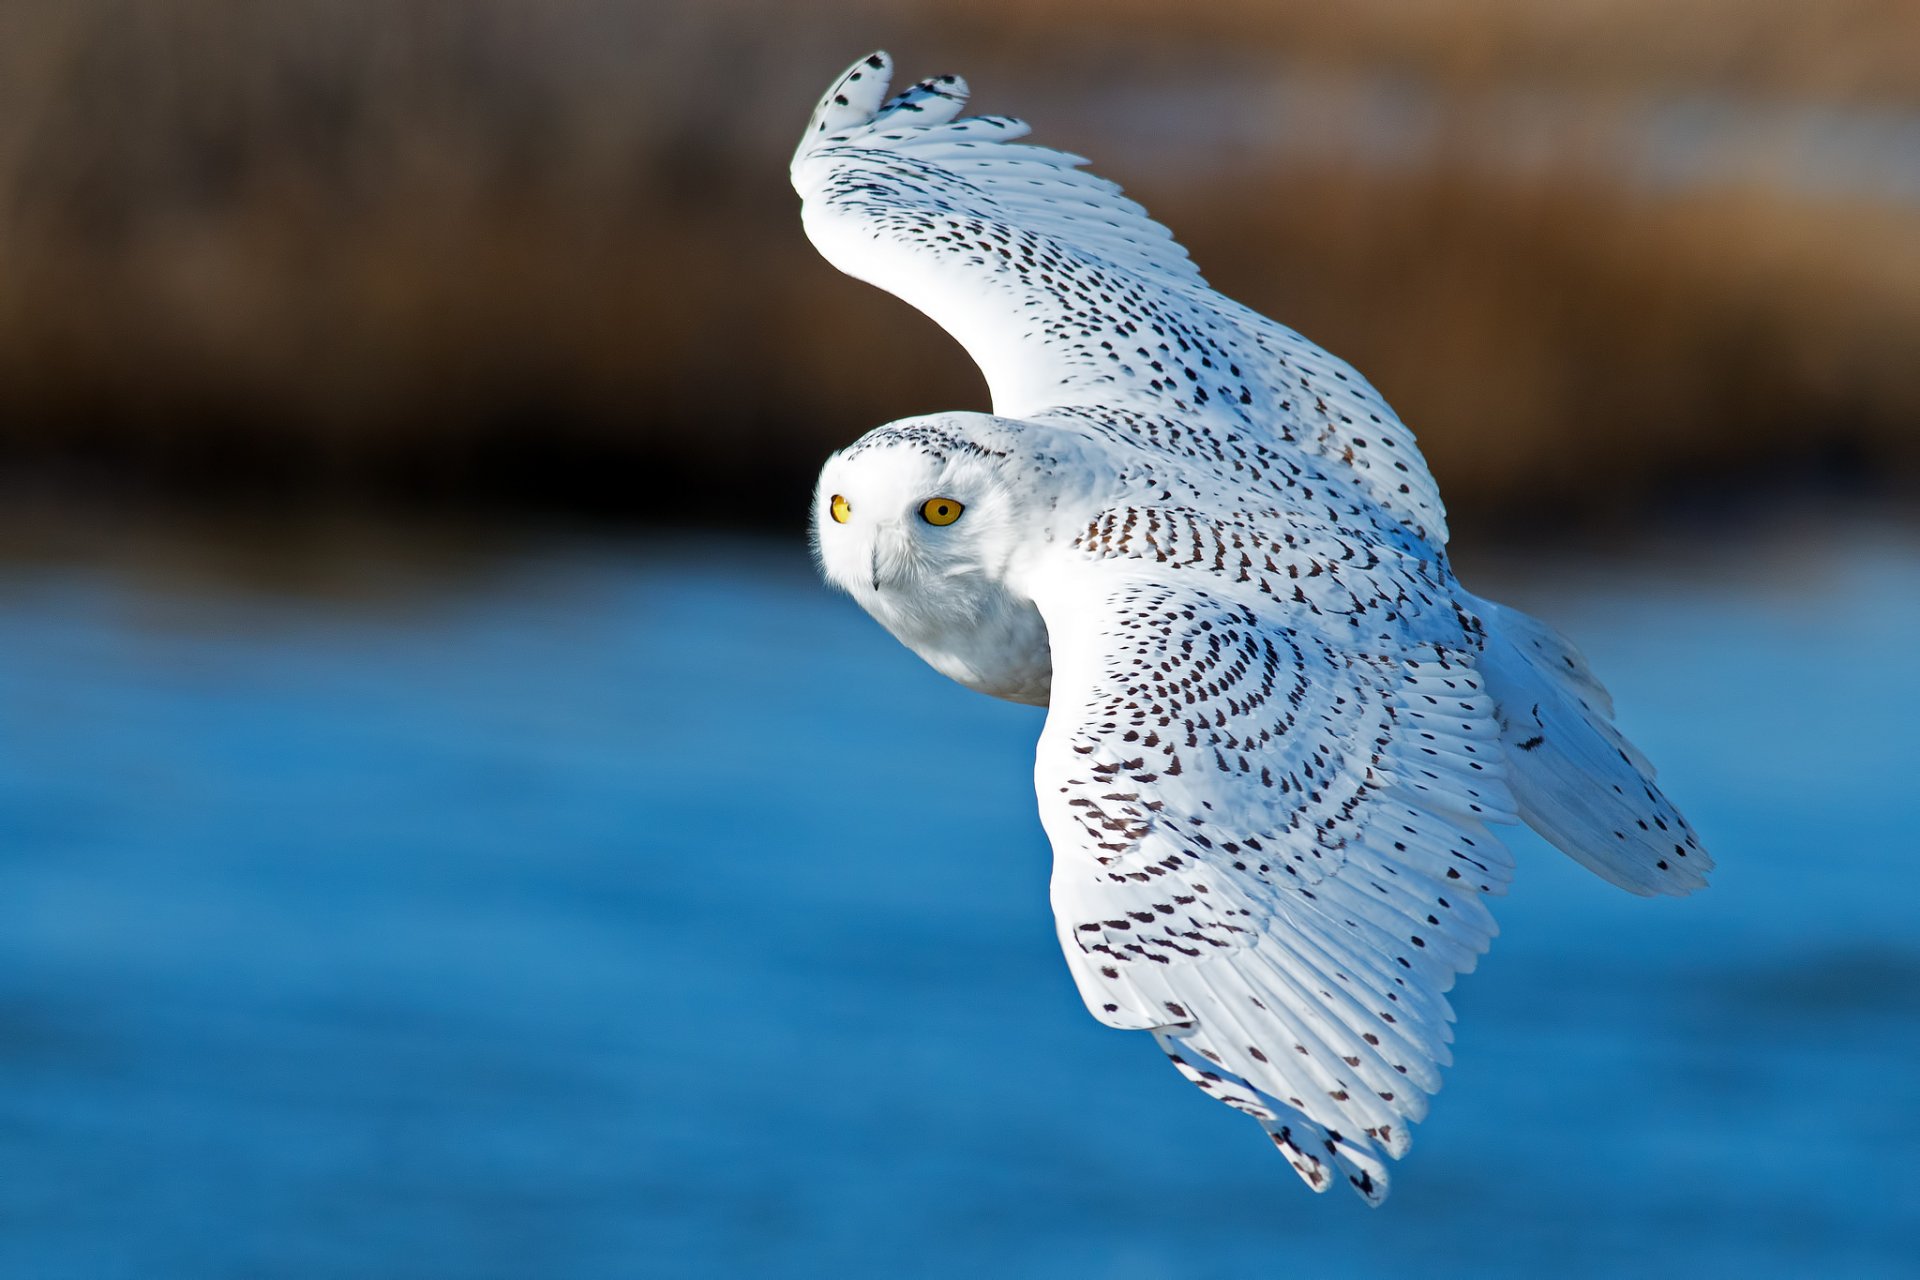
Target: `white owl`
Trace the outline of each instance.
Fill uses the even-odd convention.
[[[1007,117],[960,117],[966,86],[953,76],[924,81],[889,100],[890,60],[878,53],[853,65],[820,102],[791,166],[808,236],[834,266],[909,301],[957,337],[986,373],[995,413],[949,412],[880,426],[826,462],[815,498],[814,537],[824,574],[936,669],[976,691],[1049,708],[1035,763],[1040,814],[1054,851],[1051,897],[1061,944],[1087,1007],[1106,1025],[1150,1032],[1182,1076],[1257,1121],[1309,1185],[1323,1191],[1337,1174],[1376,1204],[1449,1060],[1450,988],[1496,932],[1483,896],[1504,892],[1513,864],[1490,828],[1520,820],[1602,877],[1636,894],[1684,894],[1703,886],[1712,862],[1654,782],[1652,766],[1611,726],[1608,696],[1571,645],[1540,622],[1463,590],[1448,564],[1443,507],[1413,437],[1360,374],[1311,342],[1211,290],[1167,231],[1074,156],[1017,143],[1027,128]]]

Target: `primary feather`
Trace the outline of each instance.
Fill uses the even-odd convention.
[[[961,340],[987,375],[995,414],[940,414],[881,427],[827,462],[815,507],[815,542],[825,573],[935,667],[982,692],[1050,706],[1035,765],[1041,816],[1055,853],[1052,899],[1064,953],[1088,1008],[1109,1026],[1150,1031],[1184,1077],[1254,1118],[1316,1191],[1340,1178],[1376,1204],[1448,1061],[1453,1013],[1444,994],[1486,949],[1496,929],[1481,897],[1504,892],[1513,866],[1489,826],[1524,821],[1596,873],[1636,893],[1685,894],[1713,864],[1612,721],[1607,695],[1570,644],[1539,622],[1465,592],[1447,564],[1444,508],[1412,436],[1360,374],[1303,338],[1212,291],[1168,232],[1076,157],[1019,142],[1027,127],[1005,117],[962,117],[965,83],[942,76],[888,98],[891,63],[878,53],[852,66],[819,105],[792,163],[808,235],[833,264],[914,304]],[[936,496],[965,511],[945,528],[915,517]]]

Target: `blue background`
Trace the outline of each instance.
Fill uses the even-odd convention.
[[[1913,921],[1920,560],[1902,531],[1806,526],[1750,538],[1739,561],[1667,542],[1613,557],[1462,562],[1470,585],[1542,614],[1577,637],[1721,864],[1710,892],[1682,902],[1630,899],[1525,835],[1495,949],[1457,989],[1458,1057],[1383,1210],[1309,1193],[1249,1123],[1181,1082],[1144,1037],[1105,1030],[1084,1013],[1056,950],[1029,770],[1041,716],[946,684],[815,578],[795,542],[528,538],[454,566],[376,542],[304,583],[262,582],[103,559],[12,563],[0,585],[0,1274],[36,1277],[1261,1274],[1912,1274],[1920,1232],[1920,938]]]

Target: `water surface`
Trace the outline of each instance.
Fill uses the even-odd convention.
[[[1920,944],[1914,840],[1920,565],[1907,539],[1874,530],[1784,537],[1731,552],[1482,568],[1472,584],[1537,610],[1577,636],[1721,865],[1712,891],[1684,902],[1629,899],[1527,837],[1495,950],[1458,990],[1458,1058],[1383,1211],[1306,1191],[1250,1124],[1179,1081],[1144,1037],[1104,1030],[1083,1012],[1055,947],[1029,772],[1040,713],[976,697],[938,678],[815,580],[797,544],[529,541],[474,572],[385,566],[378,546],[354,553],[371,584],[347,592],[229,585],[94,559],[10,564],[0,586],[0,1274],[39,1277],[1330,1274],[1911,1274],[1920,1233]]]

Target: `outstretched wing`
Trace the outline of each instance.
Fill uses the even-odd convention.
[[[1447,1060],[1452,1012],[1443,994],[1485,949],[1496,928],[1479,895],[1502,892],[1512,864],[1485,824],[1514,821],[1492,704],[1471,664],[1480,643],[1474,620],[1452,609],[1432,564],[1379,551],[1344,560],[1298,524],[1282,542],[1187,511],[1136,510],[1096,519],[1061,561],[1038,574],[1032,594],[1049,627],[1054,665],[1051,705],[1035,768],[1042,818],[1056,854],[1051,894],[1062,945],[1089,1009],[1113,1027],[1152,1030],[1181,1072],[1211,1094],[1257,1118],[1310,1185],[1324,1190],[1336,1169],[1371,1202],[1386,1194],[1384,1155],[1401,1155]]]
[[[930,79],[887,99],[892,62],[879,52],[852,66],[820,102],[792,162],[808,236],[835,267],[897,295],[934,319],[966,347],[987,378],[996,414],[1027,419],[1059,409],[1120,409],[1128,420],[1175,420],[1190,434],[1259,439],[1295,449],[1325,473],[1347,479],[1436,546],[1446,539],[1444,508],[1416,443],[1378,393],[1352,368],[1299,335],[1212,291],[1168,232],[1114,184],[1080,170],[1082,158],[1017,142],[1028,127],[1008,117],[959,117],[968,89],[956,76]]]

